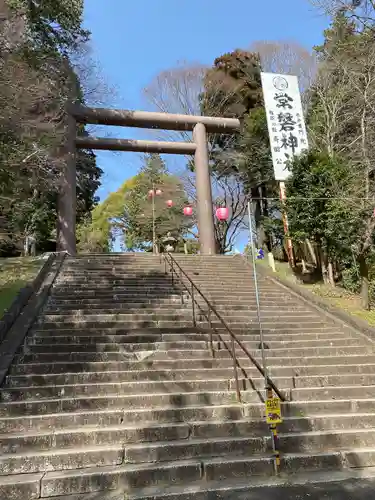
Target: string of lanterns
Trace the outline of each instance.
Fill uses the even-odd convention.
[[[215,212],[216,217],[221,221],[226,221],[229,217],[229,209],[226,207],[218,207]],[[189,217],[193,215],[193,207],[189,205],[188,205],[183,208],[183,212],[185,216]],[[149,197],[153,197],[154,195],[159,196],[162,194],[162,190],[158,189],[151,189],[148,193]],[[174,204],[172,199],[166,200],[166,204],[168,208],[172,208]]]
[[[229,209],[226,207],[220,207],[216,209],[215,214],[217,218],[221,221],[225,221],[228,219],[229,215]],[[193,208],[190,206],[185,206],[183,210],[184,215],[187,216],[191,216],[193,213]]]

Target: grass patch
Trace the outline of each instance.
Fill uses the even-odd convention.
[[[0,318],[1,318],[5,310],[10,307],[18,292],[18,291],[28,283],[32,281],[43,264],[43,261],[39,259],[27,257],[20,257],[16,258],[0,258]]]
[[[322,282],[311,284],[303,284],[297,279],[287,263],[281,262],[275,262],[276,268],[276,275],[285,280],[290,281],[301,288],[306,289],[325,300],[328,303],[342,310],[351,315],[358,317],[367,322],[370,326],[375,326],[375,310],[366,311],[361,306],[361,300],[359,295],[349,292],[338,285],[334,287],[327,285]],[[266,261],[258,261],[261,266],[267,267],[270,269]]]

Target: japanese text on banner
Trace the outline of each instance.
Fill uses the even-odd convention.
[[[300,153],[308,148],[307,136],[298,84],[298,80],[296,76],[272,74],[273,73],[261,73],[263,91],[272,156],[274,171],[276,180],[283,181],[287,179],[290,173],[286,167],[287,162]]]

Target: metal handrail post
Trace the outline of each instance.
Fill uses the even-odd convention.
[[[248,203],[249,230],[250,236],[250,242],[252,259],[253,269],[253,275],[255,291],[257,316],[259,328],[260,336],[261,352],[263,369],[264,373],[265,385],[266,391],[269,386],[268,368],[267,365],[264,346],[263,331],[261,319],[260,308],[259,293],[257,276],[256,267],[256,262],[254,249],[253,232],[252,222],[251,199]]]
[[[231,339],[232,358],[233,360],[234,375],[236,387],[237,402],[241,402],[241,395],[239,383],[237,367],[237,359],[235,349],[235,340],[233,336]]]
[[[213,333],[211,317],[211,310],[209,307],[208,311],[208,315],[209,333],[209,341],[211,353],[212,357],[216,357],[215,356],[213,345]]]
[[[194,288],[193,283],[191,286],[192,308],[193,320],[193,322],[194,327],[196,327],[196,323],[195,306]]]
[[[263,335],[263,331],[261,319],[259,293],[257,276],[256,265],[253,236],[251,203],[251,197],[248,203],[248,211],[249,223],[250,241],[253,270],[253,275],[256,299],[257,316],[260,334],[262,360],[265,382],[265,389],[267,401],[272,400],[273,398],[273,387],[269,384],[268,370],[265,353],[265,349]],[[278,445],[277,426],[276,424],[271,424],[270,427],[271,439],[274,457],[274,470],[277,476],[279,472],[280,462],[280,454]]]
[[[184,292],[182,286],[181,288],[181,303],[183,306],[184,302],[184,294],[183,296]],[[179,271],[179,276],[180,274],[179,278],[181,283],[183,283],[182,272],[181,268]]]

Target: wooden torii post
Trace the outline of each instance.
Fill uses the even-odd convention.
[[[240,123],[239,119],[149,112],[93,108],[72,104],[68,106],[68,129],[66,143],[66,160],[62,174],[62,181],[58,209],[58,216],[57,247],[58,251],[66,251],[72,255],[76,255],[76,238],[75,234],[76,216],[76,149],[83,149],[128,151],[190,155],[195,155],[196,190],[197,195],[198,229],[201,254],[216,254],[211,185],[209,166],[207,140],[207,133],[233,134],[240,130]],[[76,123],[89,124],[114,125],[120,126],[193,132],[193,142],[164,142],[144,140],[114,139],[95,137],[76,137]]]

